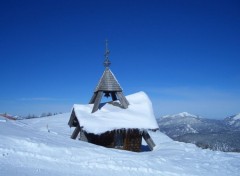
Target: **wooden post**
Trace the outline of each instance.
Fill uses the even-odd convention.
[[[146,130],[144,130],[143,133],[143,137],[146,142],[148,145],[150,150],[152,151],[155,146],[156,146],[152,139]]]
[[[103,93],[104,92],[101,91],[97,92],[96,101],[95,99],[94,106],[92,112],[93,113],[97,111],[99,107],[99,106]]]
[[[123,97],[125,96],[121,93],[123,92],[117,92],[117,94],[118,98],[124,109],[127,109],[128,108],[128,104],[129,104],[127,100],[125,100],[127,99]]]
[[[94,93],[89,103],[89,104],[93,104],[95,102],[97,95],[97,93],[95,91]]]
[[[71,136],[72,139],[76,139],[80,131],[80,126],[78,125],[73,132]]]

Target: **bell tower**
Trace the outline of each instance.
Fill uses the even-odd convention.
[[[119,100],[120,103],[122,108],[127,109],[129,104],[128,100],[126,98],[123,93],[123,91],[121,87],[116,78],[110,69],[111,61],[110,63],[109,56],[110,52],[108,48],[108,42],[106,39],[106,44],[105,59],[103,64],[105,68],[104,72],[99,82],[89,103],[90,104],[94,104],[92,111],[92,113],[96,112],[99,108],[103,94],[106,98],[111,97],[113,101]]]

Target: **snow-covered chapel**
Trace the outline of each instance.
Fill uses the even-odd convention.
[[[124,97],[123,90],[116,78],[110,69],[110,65],[108,44],[106,40],[106,48],[104,65],[105,69],[103,74],[99,82],[96,87],[89,104],[77,104],[73,105],[71,114],[68,125],[75,128],[71,136],[72,140],[77,138],[80,140],[107,147],[139,152],[141,151],[142,139],[145,140],[150,150],[153,150],[155,145],[148,132],[148,130],[157,130],[158,126],[154,115],[151,102],[145,92],[140,92]],[[103,96],[107,97],[111,97],[111,101],[104,103],[101,102]]]

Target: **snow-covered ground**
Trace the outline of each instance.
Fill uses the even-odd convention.
[[[84,142],[70,139],[71,131],[67,124],[70,114],[64,114],[48,117],[17,121],[3,121],[0,124],[0,176],[16,176],[48,176],[53,175],[64,176],[69,175],[73,176],[86,175],[133,175],[184,176],[195,175],[214,176],[239,175],[240,171],[240,154],[236,153],[226,153],[200,149],[191,144],[187,144],[173,141],[163,134],[159,132],[150,132],[150,134],[156,144],[154,151],[137,153],[132,152],[106,148],[94,145]]]

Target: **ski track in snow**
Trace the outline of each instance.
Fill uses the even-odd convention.
[[[210,175],[223,176],[227,175],[236,176],[240,174],[240,153],[226,153],[200,149],[191,144],[187,144],[173,141],[163,134],[159,132],[149,132],[155,142],[156,146],[152,152],[144,152],[138,153],[113,149],[109,149],[84,142],[70,139],[71,131],[67,125],[69,113],[56,116],[34,119],[18,121],[9,121],[0,124],[0,176],[10,175],[30,176],[34,175],[38,176],[61,175],[123,175],[142,175],[175,176],[191,176]]]

